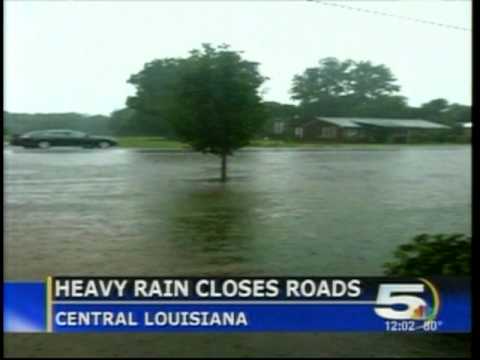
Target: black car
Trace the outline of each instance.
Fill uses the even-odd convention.
[[[90,135],[79,131],[69,130],[42,130],[40,131],[34,131],[26,133],[22,135],[14,135],[10,141],[10,145],[22,146],[28,148],[39,148],[46,149],[52,146],[78,146],[88,148],[98,147],[101,148],[107,148],[118,144],[114,138],[108,137]]]

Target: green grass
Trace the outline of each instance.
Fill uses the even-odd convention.
[[[131,148],[150,148],[173,149],[188,149],[189,147],[188,145],[174,140],[170,140],[160,137],[117,137],[120,147]]]
[[[369,148],[384,147],[386,144],[360,143],[350,143],[316,142],[318,143],[313,142],[309,143],[289,140],[253,140],[248,147],[273,148],[337,148]]]
[[[170,140],[160,137],[146,137],[139,136],[135,137],[117,137],[120,147],[131,148],[148,148],[171,149],[190,149],[189,145],[175,140]],[[312,144],[289,141],[277,140],[253,140],[249,146],[250,147],[275,148],[294,147],[312,147],[333,146],[330,144]]]
[[[254,147],[297,147],[314,146],[318,146],[321,144],[310,144],[291,141],[285,140],[252,140],[249,146]]]
[[[169,140],[161,137],[152,137],[135,136],[131,137],[117,137],[119,142],[119,146],[129,148],[151,148],[174,149],[186,149],[190,148],[188,144],[173,140]],[[300,143],[278,140],[255,140],[248,146],[255,147],[294,147],[309,146],[309,144]],[[310,144],[311,145],[315,146],[315,144]]]
[[[262,139],[258,139],[252,141],[248,147],[263,148],[333,148],[364,149],[368,149],[383,148],[387,145],[399,147],[400,146],[410,146],[414,145],[418,146],[425,145],[453,145],[453,143],[445,143],[401,144],[378,144],[334,143],[307,143],[288,140],[275,140],[271,139],[267,140]],[[189,145],[179,141],[167,139],[157,136],[117,136],[116,138],[119,142],[119,146],[125,148],[169,149],[174,150],[190,149]],[[8,142],[10,140],[10,136],[6,135],[4,138],[4,142]]]
[[[414,145],[418,146],[439,145],[451,145],[453,144],[443,143],[404,144],[356,143],[307,143],[288,140],[263,140],[254,140],[246,147],[267,148],[337,148],[360,149],[368,149],[383,148],[387,146],[397,147]],[[139,136],[123,137],[117,137],[120,147],[129,148],[140,148],[163,149],[190,149],[189,145],[179,141],[166,139],[162,137],[151,136],[149,137]]]

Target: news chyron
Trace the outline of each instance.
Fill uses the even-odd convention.
[[[282,331],[371,332],[427,332],[458,333],[471,332],[470,282],[469,278],[398,278],[262,277],[249,278],[168,277],[48,277],[45,281],[33,282],[9,282],[5,283],[4,331],[9,332],[201,332],[209,331],[234,332]]]

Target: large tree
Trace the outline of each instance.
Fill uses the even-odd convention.
[[[347,60],[342,62],[337,59],[332,57],[328,57],[320,60],[317,67],[307,68],[302,74],[294,76],[293,85],[291,91],[293,99],[298,100],[302,103],[313,103],[325,99],[344,96],[351,94],[350,73],[355,63],[351,60]]]
[[[10,133],[15,134],[21,134],[27,132],[36,130],[59,129],[63,128],[87,132],[97,134],[105,134],[110,133],[109,125],[110,117],[102,115],[92,115],[77,113],[13,113],[4,111],[4,128],[7,128]]]
[[[390,69],[384,65],[375,65],[368,61],[357,61],[349,60],[341,61],[333,57],[329,57],[320,60],[317,67],[308,68],[301,74],[296,75],[293,80],[293,85],[291,89],[292,99],[298,100],[304,116],[309,117],[313,115],[348,116],[357,116],[361,114],[365,116],[378,116],[389,113],[385,111],[391,104],[400,113],[405,113],[407,109],[406,100],[397,95],[400,89]]]
[[[437,120],[444,112],[448,110],[449,106],[448,100],[442,98],[438,98],[429,101],[421,105],[419,112],[421,115],[423,117],[430,120]]]
[[[369,61],[361,61],[359,62],[351,62],[353,66],[346,76],[348,78],[349,90],[350,94],[360,101],[376,100],[380,98],[385,98],[393,95],[399,92],[400,88],[396,83],[396,79],[389,68],[382,64],[378,65],[374,65]]]
[[[143,135],[169,137],[173,137],[171,129],[167,121],[160,116],[141,112],[140,112],[128,107],[113,111],[110,115],[110,128],[116,135]]]
[[[227,156],[232,155],[234,151],[248,144],[252,137],[262,126],[266,116],[259,92],[259,88],[266,79],[258,72],[258,63],[244,60],[240,52],[231,50],[227,44],[215,47],[205,43],[201,49],[191,51],[188,57],[156,60],[146,64],[142,71],[130,77],[128,82],[136,87],[137,91],[136,95],[127,99],[127,105],[141,112],[160,116],[169,122],[179,138],[192,146],[195,150],[220,156],[221,160],[221,181],[227,180]]]
[[[471,122],[471,108],[470,106],[453,103],[449,103],[448,100],[441,98],[437,98],[422,104],[417,111],[422,118],[443,123],[450,126],[457,126],[463,123]]]

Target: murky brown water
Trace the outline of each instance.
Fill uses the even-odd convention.
[[[115,149],[104,151],[63,150],[33,151],[9,149],[4,151],[5,165],[6,226],[5,261],[7,279],[42,279],[49,275],[304,275],[382,275],[382,263],[389,260],[395,247],[419,233],[470,233],[471,148],[464,146],[385,147],[373,150],[287,151],[246,151],[237,154],[230,162],[231,182],[224,184],[214,181],[219,175],[219,161],[216,157],[182,152],[143,152]],[[148,335],[138,334],[125,339],[134,348],[123,352],[131,354],[188,354],[181,344],[184,340],[196,347],[199,354],[214,354],[214,341],[223,341],[218,351],[232,355],[251,354],[282,355],[277,341],[281,338],[304,350],[284,349],[283,354],[362,356],[387,351],[372,342],[383,340],[392,350],[406,354],[451,353],[429,338],[385,335],[279,334],[263,334],[264,341],[253,342],[254,335]],[[116,354],[121,336],[70,335],[62,337],[77,354]],[[9,336],[11,348],[19,342],[31,344],[19,351],[60,354],[46,335]],[[171,339],[163,351],[150,343],[155,339]],[[453,354],[464,353],[466,348],[452,346]]]

